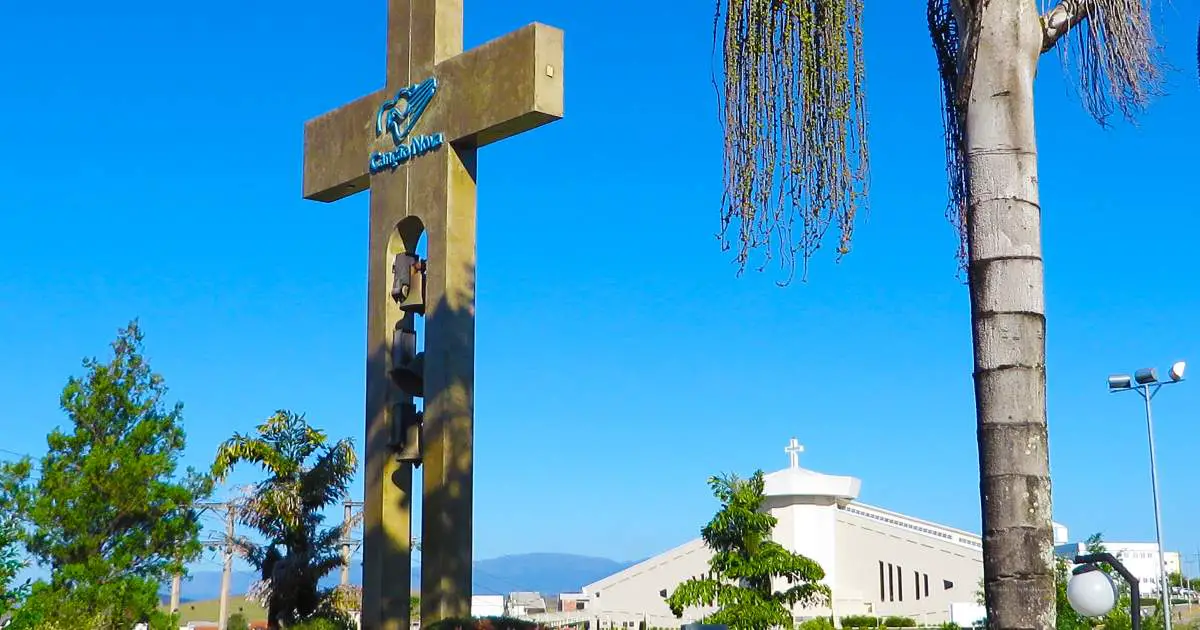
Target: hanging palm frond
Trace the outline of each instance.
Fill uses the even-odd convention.
[[[729,230],[737,231],[739,271],[744,270],[752,249],[763,247],[768,261],[777,254],[791,279],[799,256],[806,276],[808,261],[821,244],[828,228],[836,224],[839,235],[838,259],[849,251],[856,213],[866,205],[869,169],[862,33],[863,0],[718,0],[714,26],[714,43],[721,44],[723,85],[718,90],[725,142],[724,191],[721,219],[722,246],[729,248]]]
[[[1043,52],[1054,48],[1064,36],[1069,36],[1069,45],[1057,47],[1064,65],[1078,76],[1078,88],[1084,107],[1100,124],[1106,125],[1112,113],[1119,112],[1128,120],[1132,120],[1146,108],[1152,98],[1161,94],[1162,76],[1159,58],[1161,51],[1153,32],[1149,0],[1062,0],[1044,14],[1043,21],[1045,33]]]
[[[973,50],[970,59],[964,57],[964,30],[969,30],[977,17],[970,7],[956,0],[928,0],[927,7],[928,27],[935,51],[942,88],[942,100],[948,187],[948,201],[946,216],[956,231],[958,239],[957,257],[960,271],[965,271],[967,259],[967,234],[966,213],[968,194],[968,185],[966,161],[965,126],[968,96],[970,91],[969,83],[973,66]]]

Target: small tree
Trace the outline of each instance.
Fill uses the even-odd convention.
[[[227,630],[249,630],[249,623],[245,617],[241,612],[235,612],[228,617],[226,625]]]
[[[143,336],[136,321],[118,332],[111,361],[84,360],[85,377],[69,379],[61,395],[61,406],[73,426],[69,433],[56,429],[47,438],[48,452],[40,461],[36,478],[31,459],[0,466],[0,504],[9,504],[22,518],[17,535],[35,561],[50,569],[50,581],[36,584],[13,624],[17,627],[49,628],[56,625],[125,630],[138,621],[148,620],[153,627],[168,627],[172,621],[158,610],[158,585],[201,553],[199,516],[193,505],[209,491],[208,479],[190,470],[181,477],[177,475],[178,459],[185,447],[181,404],[165,405],[167,389],[161,376],[152,372],[142,352]]]
[[[242,537],[237,541],[248,561],[259,571],[264,585],[268,627],[276,630],[284,624],[291,626],[314,617],[339,617],[331,591],[321,590],[317,584],[323,576],[343,564],[340,548],[344,524],[324,528],[324,509],[344,499],[358,463],[352,442],[347,439],[328,445],[325,432],[307,424],[302,415],[280,410],[257,427],[257,436],[236,434],[220,446],[212,470],[213,479],[221,482],[239,462],[260,465],[267,475],[237,507],[241,522],[257,531],[266,541],[262,545]]]
[[[828,601],[830,590],[821,581],[825,576],[823,569],[813,560],[792,552],[772,540],[771,535],[777,519],[761,510],[764,497],[763,474],[761,470],[748,479],[727,476],[710,478],[709,484],[722,507],[702,531],[702,538],[713,553],[708,576],[692,578],[679,585],[666,600],[674,615],[681,618],[684,608],[717,606],[718,610],[705,619],[706,623],[727,625],[735,630],[763,630],[776,627],[793,628],[792,605],[820,605]],[[788,586],[783,592],[775,590],[774,583],[786,582]]]

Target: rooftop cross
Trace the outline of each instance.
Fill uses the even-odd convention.
[[[799,468],[799,454],[805,451],[804,446],[799,443],[797,439],[793,437],[790,440],[788,445],[785,449],[785,453],[789,455],[790,468],[795,469]]]

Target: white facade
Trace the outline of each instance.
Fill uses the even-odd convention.
[[[765,475],[765,508],[778,519],[772,538],[788,549],[817,561],[826,573],[825,582],[833,591],[831,606],[793,611],[797,620],[820,616],[872,615],[913,617],[920,625],[934,625],[951,620],[951,608],[964,611],[974,605],[982,574],[982,542],[980,536],[857,502],[862,481],[854,477],[826,475],[799,467],[798,455],[804,449],[793,439],[787,449],[790,467]],[[712,610],[688,609],[680,620],[671,614],[662,597],[688,578],[707,573],[711,550],[698,538],[583,588],[590,599],[587,615],[600,621],[601,627],[634,628],[643,620],[648,626],[669,627],[701,619]],[[1056,525],[1055,537],[1065,543],[1066,529]]]
[[[1139,582],[1139,589],[1142,595],[1157,594],[1160,589],[1160,557],[1156,543],[1101,542],[1105,550],[1117,557],[1121,562]],[[1166,551],[1161,555],[1165,560],[1165,567],[1168,574],[1181,572],[1181,557],[1179,552]],[[1058,554],[1068,558],[1086,553],[1086,546],[1083,542],[1059,547]]]
[[[480,617],[503,616],[505,613],[505,599],[503,595],[472,595],[471,604],[471,615],[474,617]]]

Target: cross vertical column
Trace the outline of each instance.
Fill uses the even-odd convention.
[[[406,166],[408,177],[423,184],[409,191],[408,212],[423,219],[428,240],[425,337],[425,396],[422,453],[422,514],[421,619],[425,623],[440,619],[469,617],[472,579],[473,440],[476,226],[476,147],[466,143],[452,143],[443,150]],[[437,63],[462,53],[463,29],[462,0],[411,0],[422,9],[413,13],[412,32],[434,33],[436,37],[413,38],[410,83],[432,74]]]
[[[413,328],[415,315],[402,312],[390,298],[391,278],[390,253],[398,249],[414,254],[423,231],[428,243],[425,326],[425,427],[422,435],[424,504],[421,618],[428,623],[448,615],[469,616],[471,574],[460,575],[440,559],[447,555],[470,557],[470,468],[474,343],[474,149],[468,149],[469,172],[455,148],[449,147],[399,168],[371,174],[371,258],[368,276],[369,342],[373,350],[368,368],[368,432],[374,435],[380,459],[366,475],[377,487],[372,497],[379,502],[378,534],[373,550],[364,545],[364,559],[372,564],[371,579],[364,579],[364,612],[379,620],[363,630],[407,630],[411,617],[412,465],[398,462],[389,444],[399,404],[413,399],[390,380],[393,334],[398,325]],[[386,92],[391,93],[431,76],[438,62],[462,52],[462,0],[389,0]],[[447,450],[460,454],[466,450],[465,484],[460,473],[453,493],[442,491]],[[426,575],[439,583],[466,584],[466,606],[444,607],[438,594],[455,592],[462,587],[425,587]],[[465,526],[466,544],[463,548],[458,527],[430,527],[428,514],[448,510],[455,525]],[[457,235],[464,233],[464,222],[470,247],[462,252],[447,245],[448,224],[453,224]],[[470,182],[465,204],[455,204],[449,187],[465,177]],[[448,266],[470,266],[471,283],[463,286],[458,273],[446,273]],[[430,496],[466,497],[466,519],[461,518],[462,501],[428,501]],[[388,134],[383,134],[375,143],[387,150]],[[466,417],[461,412],[462,390],[467,392]],[[468,322],[461,322],[460,314],[469,313]],[[466,355],[466,363],[454,360]]]
[[[427,216],[429,251],[427,290],[426,341],[422,519],[421,619],[469,618],[472,585],[474,364],[475,356],[476,191],[476,147],[451,144],[445,151],[410,165],[414,177],[438,184],[410,191],[410,205],[431,212]]]
[[[412,518],[413,465],[398,461],[392,444],[400,404],[413,402],[413,397],[396,387],[391,380],[393,331],[399,326],[414,328],[415,314],[402,312],[390,298],[391,279],[390,254],[397,250],[414,253],[423,231],[430,226],[422,220],[438,212],[415,212],[409,201],[410,169],[379,172],[370,176],[370,235],[368,271],[367,458],[365,469],[365,516],[362,630],[408,630],[411,622]],[[431,73],[440,49],[461,47],[461,0],[388,0],[388,16],[385,91],[390,94],[414,82],[412,77]],[[403,221],[414,214],[421,222]],[[371,121],[365,118],[360,123],[367,126]]]
[[[363,630],[408,630],[410,614],[412,462],[423,464],[422,623],[469,615],[471,595],[476,197],[476,155],[478,148],[558,120],[563,114],[563,33],[536,22],[463,54],[462,0],[389,0],[386,86],[305,124],[304,197],[327,203],[371,189],[368,285]],[[423,370],[410,354],[409,340],[394,347],[393,331],[414,329],[416,305],[391,295],[395,255],[414,253],[423,232],[428,242],[422,305],[425,321]],[[402,421],[401,406],[413,403],[413,394],[424,398],[424,423],[419,428]],[[419,454],[413,455],[413,433],[421,435]]]

